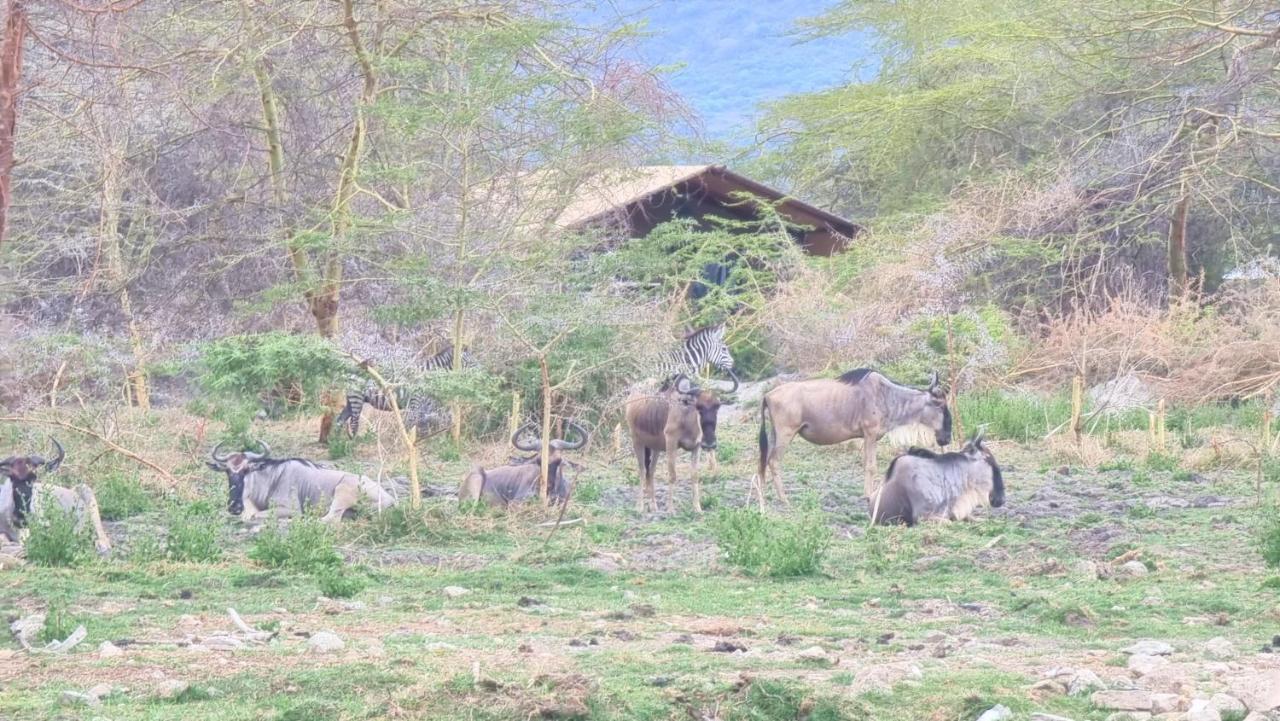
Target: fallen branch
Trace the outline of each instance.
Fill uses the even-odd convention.
[[[98,432],[66,422],[51,419],[31,418],[16,416],[5,416],[0,418],[0,422],[27,423],[33,423],[58,427],[85,435],[97,440],[116,453],[129,459],[154,471],[173,487],[179,483],[174,476],[153,462],[111,441]]]

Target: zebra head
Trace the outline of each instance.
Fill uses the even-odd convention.
[[[692,346],[699,346],[704,361],[729,375],[733,382],[733,388],[728,392],[735,393],[739,386],[739,380],[734,370],[734,360],[724,339],[725,333],[725,326],[723,322],[706,328],[690,337],[688,342]]]

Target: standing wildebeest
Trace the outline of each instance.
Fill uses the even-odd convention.
[[[873,520],[880,524],[904,523],[909,526],[931,519],[966,520],[976,507],[986,502],[993,508],[1004,504],[1004,485],[1002,475],[994,457],[983,443],[983,433],[979,433],[958,452],[939,454],[915,447],[892,460],[887,471],[885,483],[873,505]]]
[[[884,436],[923,426],[934,432],[937,445],[944,447],[951,442],[952,418],[935,371],[927,389],[921,390],[897,384],[878,372],[865,368],[851,371],[835,379],[816,379],[786,383],[768,392],[762,401],[759,439],[760,457],[757,478],[753,480],[753,488],[763,508],[766,470],[771,471],[775,491],[784,504],[789,505],[780,477],[779,467],[782,454],[796,434],[815,445],[832,445],[856,438],[863,438],[864,491],[869,499],[873,495],[876,472],[876,443]]]
[[[65,451],[57,439],[51,439],[58,455],[48,462],[40,455],[14,456],[0,460],[0,470],[8,479],[0,488],[0,535],[14,542],[19,542],[19,529],[26,526],[29,516],[40,513],[46,503],[55,502],[65,512],[75,514],[78,529],[87,521],[93,526],[96,548],[100,554],[110,553],[111,543],[102,524],[95,495],[87,485],[81,484],[72,489],[37,481],[37,470],[43,468],[46,475],[55,472],[65,457]]]
[[[367,477],[339,470],[320,467],[307,460],[295,458],[278,459],[269,457],[270,447],[258,440],[262,453],[246,451],[218,456],[221,442],[213,448],[207,465],[214,470],[225,472],[229,481],[228,512],[250,522],[257,514],[274,507],[278,516],[300,514],[310,507],[321,504],[327,505],[328,510],[322,520],[336,523],[356,504],[362,494],[371,500],[379,510],[396,505],[397,501],[378,484]]]
[[[668,512],[674,511],[674,492],[676,480],[676,452],[680,449],[692,452],[693,506],[696,512],[702,513],[698,472],[699,451],[716,449],[716,426],[720,402],[715,393],[696,387],[685,375],[679,375],[663,384],[658,394],[648,394],[632,397],[628,402],[625,415],[640,471],[641,482],[636,511],[644,513],[646,496],[650,507],[657,511],[653,478],[658,454],[666,451],[669,474]],[[737,390],[738,383],[735,375],[732,392]]]
[[[537,425],[530,423],[517,430],[511,438],[512,445],[519,450],[539,454],[511,464],[487,470],[477,467],[463,480],[459,490],[459,501],[477,501],[483,498],[487,504],[504,508],[513,503],[537,497],[541,473],[541,438],[535,435],[532,442],[521,442],[527,431],[537,431]],[[568,421],[569,428],[579,439],[573,442],[556,438],[549,442],[548,469],[548,498],[566,504],[572,490],[571,482],[565,477],[561,451],[582,449],[589,437],[587,431],[573,421]]]

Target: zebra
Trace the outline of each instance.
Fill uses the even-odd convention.
[[[655,367],[657,378],[669,379],[681,374],[691,377],[699,376],[703,367],[709,364],[726,373],[733,379],[734,387],[731,393],[737,390],[738,380],[734,370],[734,360],[724,339],[725,327],[722,323],[692,331],[676,348],[662,352],[656,362]]]
[[[417,427],[419,439],[433,435],[449,425],[451,416],[447,405],[435,399],[406,388],[395,388],[395,404],[404,414],[406,427]],[[375,385],[369,383],[363,389],[348,391],[344,408],[335,420],[335,424],[346,428],[349,438],[358,435],[361,414],[365,405],[381,411],[391,411],[393,407],[390,396]],[[419,377],[432,371],[451,371],[454,365],[454,350],[452,345],[414,367],[414,374]],[[464,348],[461,359],[463,367],[474,367],[476,363],[470,353]]]

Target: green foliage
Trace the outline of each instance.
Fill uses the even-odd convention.
[[[319,519],[308,517],[292,519],[285,531],[281,532],[277,524],[270,524],[259,533],[248,553],[248,558],[264,566],[313,573],[338,569],[342,566],[342,556],[337,550],[332,529]]]
[[[989,437],[1018,441],[1025,443],[1041,438],[1052,428],[1062,421],[1070,417],[1070,404],[1063,399],[1055,398],[1043,398],[1028,394],[1016,394],[997,391],[985,391],[976,393],[958,395],[956,403],[958,413],[967,428],[984,426]]]
[[[131,562],[141,564],[151,563],[166,558],[166,544],[158,534],[151,532],[134,531],[129,535],[128,558]]]
[[[324,566],[314,570],[313,574],[322,595],[334,599],[344,599],[353,597],[365,589],[368,584],[364,577],[348,569],[336,566]]]
[[[257,399],[270,401],[283,400],[288,409],[298,412],[319,410],[321,393],[349,376],[352,371],[349,361],[337,353],[330,343],[316,335],[297,335],[281,332],[269,332],[255,335],[231,336],[205,344],[201,350],[197,371],[199,384],[211,396],[228,404],[213,409],[222,413],[244,417],[247,403]]]
[[[600,482],[594,479],[585,479],[587,480],[576,481],[573,488],[573,495],[572,500],[576,502],[591,504],[597,503],[600,499],[603,492],[603,488]]]
[[[805,719],[809,721],[851,721],[854,717],[843,711],[837,701],[828,698],[814,699],[808,690],[792,682],[776,680],[754,680],[746,687],[740,704],[733,706],[725,717],[727,721],[778,721],[794,719]]]
[[[1145,464],[1147,468],[1153,471],[1163,471],[1168,472],[1177,471],[1179,464],[1179,459],[1176,455],[1172,455],[1154,451],[1149,453],[1145,460]]]
[[[123,473],[114,473],[105,476],[96,483],[93,490],[98,503],[101,519],[108,521],[120,521],[150,511],[154,506],[152,493],[140,483],[138,479]]]
[[[1267,566],[1272,569],[1280,569],[1280,509],[1272,507],[1265,512],[1264,519],[1258,528],[1258,542],[1261,554]]]
[[[168,532],[165,542],[165,554],[168,559],[175,561],[201,563],[214,563],[222,558],[222,549],[219,539],[218,509],[208,501],[199,501],[173,510],[169,513],[168,524]]]
[[[46,612],[44,622],[36,637],[37,641],[44,644],[62,641],[69,637],[81,623],[68,611],[66,601],[61,601],[51,602]]]
[[[362,532],[366,538],[375,543],[387,543],[409,538],[430,538],[433,533],[433,520],[423,508],[413,509],[409,503],[402,503],[371,515],[365,523]]]
[[[46,566],[71,567],[83,564],[93,557],[93,542],[89,523],[77,529],[78,521],[76,512],[64,509],[58,503],[50,501],[44,503],[39,513],[28,515],[29,533],[25,546],[27,560],[37,565]]]
[[[718,544],[728,562],[753,574],[776,577],[804,576],[818,573],[831,541],[831,532],[823,515],[816,512],[807,512],[785,517],[768,515],[754,509],[724,509],[715,518],[713,525]]]

